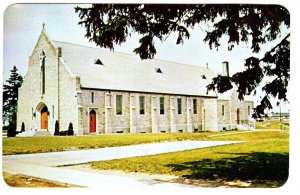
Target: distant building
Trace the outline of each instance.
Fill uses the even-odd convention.
[[[86,134],[113,133],[143,133],[176,132],[215,131],[227,129],[237,129],[254,128],[254,122],[250,124],[253,106],[253,100],[238,101],[236,92],[232,90],[219,96],[211,91],[207,94],[206,86],[216,74],[207,67],[202,67],[155,59],[151,60],[138,60],[132,55],[51,40],[44,29],[43,29],[29,59],[29,67],[22,86],[19,90],[17,125],[19,130],[23,121],[27,131],[47,131],[54,135],[55,122],[58,121],[60,130],[67,130],[69,123],[72,123],[75,134],[79,135]],[[223,74],[229,74],[229,62],[223,62]]]

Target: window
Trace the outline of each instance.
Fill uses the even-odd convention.
[[[193,99],[193,113],[196,114],[197,114],[197,99]]]
[[[181,98],[178,98],[177,101],[177,108],[178,114],[182,114],[182,102]]]
[[[52,118],[54,118],[54,105],[52,105]]]
[[[42,90],[42,94],[45,94],[45,53],[43,50],[40,54],[41,66],[41,83],[42,81],[41,86]]]
[[[226,106],[222,105],[222,116],[225,116],[225,107]]]
[[[116,95],[116,114],[118,115],[122,115],[122,95]]]
[[[140,111],[140,115],[144,115],[145,113],[145,96],[140,96],[139,99],[139,104],[140,108],[139,106]]]
[[[203,79],[206,79],[206,76],[205,75],[201,75],[202,80]]]
[[[251,109],[249,105],[248,108],[248,115],[250,115]]]
[[[94,92],[91,92],[91,103],[94,103]]]
[[[162,72],[160,68],[155,68],[156,73],[162,73]]]
[[[160,97],[160,101],[159,99],[160,103],[160,114],[163,115],[164,113],[164,97]]]
[[[100,59],[95,59],[94,62],[94,64],[100,65],[104,65],[103,64]]]

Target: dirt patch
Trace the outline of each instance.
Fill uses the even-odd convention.
[[[11,187],[27,187],[54,188],[62,188],[79,187],[67,184],[50,181],[44,179],[36,178],[28,176],[16,174],[14,174],[3,172],[3,178],[7,185]]]

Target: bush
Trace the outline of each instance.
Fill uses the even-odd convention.
[[[55,130],[54,135],[57,135],[55,136],[60,135],[59,128],[59,124],[57,120],[56,119],[55,126]]]
[[[21,127],[21,132],[25,132],[25,125],[23,121]]]
[[[72,123],[69,123],[69,126],[67,131],[63,131],[59,132],[59,135],[63,136],[70,135],[74,135],[73,127]]]
[[[70,123],[68,129],[68,135],[74,135],[73,127],[72,123]]]
[[[16,128],[16,123],[14,122],[10,122],[8,127],[7,136],[8,137],[15,137],[17,133]]]

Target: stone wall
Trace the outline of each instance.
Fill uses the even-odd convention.
[[[97,128],[96,133],[147,133],[154,132],[152,133],[161,132],[187,132],[200,131],[202,128],[202,103],[203,99],[199,97],[178,96],[174,96],[163,94],[155,94],[131,92],[113,91],[86,89],[82,89],[80,94],[83,117],[82,124],[83,134],[89,134],[89,114],[92,109],[96,112],[97,124]],[[116,112],[116,95],[122,95],[122,114],[117,116]],[[145,114],[140,114],[139,96],[145,96]],[[164,114],[160,114],[159,98],[164,96]],[[178,115],[177,101],[178,97],[182,99],[182,113]],[[192,99],[197,99],[197,114],[193,113]],[[94,101],[92,104],[92,93],[94,93]],[[172,131],[172,124],[174,128]],[[187,112],[189,109],[189,115]]]
[[[29,59],[29,65],[28,70],[23,82],[22,86],[19,90],[17,121],[17,130],[20,130],[22,122],[24,122],[26,130],[39,130],[41,127],[41,109],[46,105],[48,109],[48,131],[52,134],[54,134],[55,125],[55,121],[59,119],[59,100],[60,102],[60,130],[67,130],[70,122],[73,123],[74,130],[77,130],[78,122],[76,95],[76,80],[65,64],[58,57],[58,51],[47,35],[43,30],[33,51]],[[42,90],[41,62],[40,55],[43,50],[45,54],[45,92],[43,95]],[[58,85],[58,72],[60,72],[60,85]],[[59,89],[60,91],[60,98],[59,95]]]

